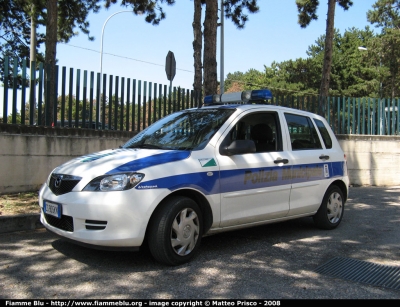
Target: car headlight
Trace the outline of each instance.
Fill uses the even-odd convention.
[[[82,191],[121,191],[130,189],[134,187],[141,182],[145,175],[141,173],[117,173],[119,174],[107,175],[97,177],[90,182]]]

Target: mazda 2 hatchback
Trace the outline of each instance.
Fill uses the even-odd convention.
[[[41,208],[41,221],[48,230],[72,242],[95,248],[115,250],[137,250],[146,243],[155,259],[167,265],[177,265],[187,262],[197,253],[203,236],[215,233],[303,217],[312,217],[317,227],[324,229],[334,229],[339,225],[343,217],[345,203],[348,196],[349,181],[345,156],[333,132],[324,118],[313,113],[267,104],[272,97],[270,90],[256,90],[205,97],[203,107],[179,111],[160,119],[117,149],[110,149],[76,158],[54,169],[41,189],[39,195],[39,204]]]

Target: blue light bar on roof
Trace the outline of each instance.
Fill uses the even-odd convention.
[[[204,105],[217,105],[222,104],[221,101],[221,95],[209,95],[204,97]]]
[[[272,94],[270,90],[266,89],[263,89],[259,90],[254,90],[251,92],[251,96],[250,100],[263,100],[272,99]]]
[[[207,95],[209,96],[205,96],[204,99],[204,105],[212,105],[213,103],[213,95]]]
[[[209,95],[204,97],[204,106],[214,105],[227,104],[240,103],[244,102],[246,103],[251,102],[264,101],[272,98],[272,94],[270,90],[266,89],[259,90],[245,91],[241,92],[227,93],[220,95]]]

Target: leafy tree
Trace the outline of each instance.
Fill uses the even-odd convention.
[[[11,79],[7,76],[4,76],[4,60],[6,56],[18,59],[18,67],[22,66],[22,59],[29,58],[30,48],[30,30],[31,22],[30,24],[32,2],[33,3],[40,1],[15,0],[11,1],[0,1],[0,24],[1,28],[0,41],[0,80],[8,82],[10,86]],[[44,42],[44,34],[40,32],[37,36],[37,47]],[[43,62],[44,58],[44,54],[40,53],[38,55],[38,60]],[[37,24],[43,24],[42,20],[36,20]],[[10,71],[13,71],[13,63],[10,63]]]
[[[56,46],[57,42],[68,42],[72,36],[76,35],[75,28],[77,27],[84,33],[88,35],[88,38],[92,40],[93,38],[89,36],[89,23],[86,19],[90,11],[98,12],[101,7],[97,4],[102,0],[46,0],[46,12],[42,11],[41,14],[46,14],[44,15],[46,22],[46,50],[45,54],[46,72],[46,77],[50,82],[46,83],[45,92],[49,94],[46,97],[46,104],[48,104],[48,120],[44,123],[47,125],[53,121],[53,114],[54,104],[56,97],[55,80],[56,70],[55,72],[56,60]],[[47,84],[51,88],[47,89]]]
[[[373,10],[369,10],[367,13],[367,20],[378,27],[394,29],[400,29],[400,0],[378,0],[373,5]]]
[[[175,2],[175,0],[121,0],[121,6],[132,7],[133,11],[136,15],[140,15],[145,14],[145,21],[154,25],[158,25],[162,19],[165,19],[166,15],[163,10],[161,4],[165,3],[168,5],[173,5]],[[105,0],[105,8],[109,8],[111,4],[114,4],[118,2],[118,0]]]
[[[377,76],[371,73],[365,74],[368,69],[367,63],[360,60],[363,56],[358,49],[359,46],[363,46],[373,39],[374,34],[367,26],[364,31],[353,28],[345,31],[343,36],[337,31],[335,31],[332,47],[332,63],[330,87],[330,96],[342,95],[363,97],[371,93],[372,85],[367,83]],[[313,60],[320,71],[323,65],[324,59],[325,36],[322,36],[316,40],[315,45],[311,45],[308,49],[307,54]],[[319,78],[317,71],[314,71],[315,82],[313,88],[318,91],[316,86],[318,82]]]
[[[218,85],[217,78],[217,69],[216,52],[218,17],[218,0],[212,0],[208,1],[205,1],[206,7],[204,25],[204,53],[203,57],[204,73],[204,94],[207,95],[216,93]],[[244,13],[244,9],[247,9],[250,13],[254,13],[258,11],[257,0],[253,0],[249,1],[245,0],[225,0],[223,2],[224,12],[227,19],[231,19],[238,29],[243,29],[248,18],[248,16]]]
[[[239,90],[258,88],[269,88],[274,91],[274,95],[318,95],[320,83],[320,75],[324,60],[324,48],[325,36],[323,35],[316,40],[315,44],[309,46],[307,52],[308,58],[284,61],[279,63],[274,61],[269,68],[265,66],[264,72],[259,72],[255,70],[250,70],[246,73],[236,72],[228,75],[226,82],[227,92]],[[353,28],[348,30],[342,35],[336,30],[333,42],[332,68],[331,75],[331,96],[376,97],[380,76],[375,62],[357,49],[359,46],[370,45],[376,38],[375,34],[367,26],[364,30],[360,30]]]
[[[377,27],[382,27],[382,31],[381,35],[371,42],[371,45],[367,46],[370,62],[372,59],[375,63],[379,63],[380,85],[380,95],[386,95],[393,98],[399,95],[399,88],[400,82],[399,78],[400,60],[400,52],[398,47],[400,43],[400,0],[377,0],[373,6],[373,10],[368,11],[367,16],[368,20]]]
[[[321,84],[319,93],[321,97],[327,97],[329,94],[330,77],[332,64],[332,48],[334,32],[334,20],[336,4],[337,2],[345,11],[354,3],[350,0],[328,0],[327,26],[326,29],[324,52],[324,62],[323,66]],[[315,14],[319,4],[319,0],[296,0],[297,5],[299,14],[298,15],[298,22],[303,29],[308,26],[312,20],[315,20],[319,17]]]
[[[218,0],[211,0],[207,1],[203,0],[194,0],[194,21],[193,23],[194,37],[193,45],[195,62],[194,63],[195,68],[194,85],[195,90],[198,91],[200,87],[201,73],[200,67],[203,67],[204,79],[204,94],[207,95],[216,93],[218,85],[217,78],[216,44],[217,40],[218,14]],[[224,12],[227,19],[231,19],[238,29],[243,29],[249,17],[243,12],[246,10],[251,13],[256,13],[260,9],[257,5],[257,0],[224,0],[223,2]],[[203,38],[204,44],[202,44],[200,38],[201,28],[200,24],[201,16],[201,7],[200,3],[206,6],[205,13]],[[201,52],[203,45],[204,47],[203,62],[203,66],[201,65]]]
[[[11,55],[18,58],[20,62],[29,55],[30,31],[30,17],[34,19],[36,25],[43,25],[45,29],[45,33],[37,33],[37,48],[43,43],[46,45],[44,62],[46,63],[45,72],[50,84],[45,83],[45,97],[49,112],[46,124],[52,123],[53,107],[56,98],[55,89],[55,83],[56,47],[57,42],[68,42],[70,38],[76,34],[76,26],[91,39],[89,35],[89,23],[86,18],[91,11],[97,12],[101,7],[97,4],[102,0],[15,0],[13,1],[1,1],[1,6],[0,21],[5,33],[2,38],[11,43],[6,47],[2,46],[2,55]],[[42,56],[40,53],[38,60],[42,60]],[[42,115],[43,120],[46,116]]]
[[[193,23],[194,37],[193,45],[194,51],[194,64],[195,68],[194,87],[197,92],[201,87],[201,68],[203,68],[204,78],[204,94],[216,93],[218,84],[217,79],[216,44],[218,21],[218,0],[194,0],[194,19]],[[145,14],[145,20],[154,25],[158,25],[166,16],[162,8],[162,4],[173,5],[176,0],[122,0],[121,5],[133,8],[134,14]],[[246,8],[250,13],[254,13],[258,11],[257,0],[224,0],[223,4],[226,18],[231,19],[238,28],[242,29],[249,17],[243,12]],[[201,32],[201,20],[202,10],[201,5],[205,5],[204,33]],[[118,2],[117,0],[106,0],[106,7]],[[201,66],[201,51],[204,47],[203,62]],[[204,45],[201,40],[201,34],[204,39]]]

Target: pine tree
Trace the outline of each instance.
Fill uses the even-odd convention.
[[[324,61],[321,80],[321,84],[319,94],[321,98],[319,112],[320,114],[323,110],[324,99],[329,95],[329,89],[330,79],[332,60],[332,54],[334,30],[334,20],[336,4],[337,3],[345,10],[350,9],[348,8],[354,4],[351,0],[328,0],[328,5],[327,22],[325,40],[325,50]],[[299,14],[298,15],[298,22],[302,28],[306,27],[310,24],[312,20],[316,20],[318,17],[316,14],[317,9],[319,4],[319,0],[296,0],[297,5]]]

